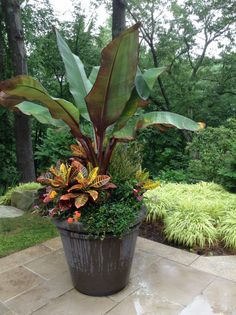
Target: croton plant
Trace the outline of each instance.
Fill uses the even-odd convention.
[[[73,54],[66,43],[56,30],[58,47],[64,63],[71,94],[74,99],[74,104],[63,99],[51,97],[39,82],[30,76],[21,75],[5,81],[0,82],[0,105],[15,111],[20,111],[27,115],[31,115],[42,123],[50,124],[57,127],[68,126],[79,144],[72,146],[73,156],[68,163],[60,163],[38,179],[42,183],[49,186],[44,202],[55,200],[52,214],[59,214],[66,210],[73,209],[74,220],[79,217],[77,209],[81,208],[88,202],[96,202],[99,198],[99,192],[114,189],[115,185],[110,182],[109,171],[109,163],[114,149],[117,143],[135,140],[136,131],[154,125],[162,130],[171,127],[195,131],[203,127],[203,123],[197,123],[185,117],[174,113],[159,111],[137,114],[138,109],[148,104],[148,100],[156,79],[166,70],[164,67],[147,69],[142,73],[138,66],[139,36],[139,23],[125,31],[106,46],[102,51],[100,67],[94,67],[88,78],[85,72],[84,67],[79,57]],[[140,191],[153,188],[157,185],[147,178],[146,174],[138,185],[139,189],[134,191],[140,199]],[[93,132],[93,137],[89,136],[82,131],[80,122],[81,116],[89,123]]]

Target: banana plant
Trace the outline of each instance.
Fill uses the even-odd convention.
[[[190,119],[174,113],[166,112],[154,112],[144,113],[141,117],[136,114],[138,108],[146,105],[156,79],[164,72],[166,68],[152,68],[142,73],[138,67],[139,37],[138,29],[140,25],[137,23],[122,33],[104,48],[101,55],[101,67],[95,67],[88,78],[85,72],[83,64],[78,56],[73,54],[66,43],[56,30],[58,47],[64,63],[71,94],[74,99],[74,104],[62,99],[52,97],[35,78],[24,75],[0,82],[0,105],[15,111],[20,111],[37,119],[41,122],[60,127],[64,125],[69,126],[71,132],[76,138],[81,147],[81,151],[88,161],[95,167],[99,167],[100,174],[107,174],[112,153],[117,143],[134,140],[137,130],[152,126],[162,129],[173,127],[194,131],[203,128],[203,124],[195,122]],[[94,139],[83,133],[80,124],[80,116],[89,121],[93,130]]]

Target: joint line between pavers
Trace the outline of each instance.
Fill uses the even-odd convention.
[[[137,288],[129,294],[123,299],[121,301],[117,302],[108,296],[108,299],[112,300],[111,301],[116,303],[113,307],[104,313],[104,315],[109,314],[110,310],[111,311],[120,304],[127,298],[134,293],[140,289],[138,288]]]
[[[26,269],[36,275],[42,279],[46,281],[50,280],[50,279],[45,277],[34,271],[28,267],[24,265],[22,267]]]
[[[16,298],[21,295],[28,292],[37,287],[41,284],[40,283],[38,284],[37,284],[25,290],[10,298],[4,301],[3,304],[5,303],[5,304]],[[6,307],[9,308],[9,306]],[[10,309],[12,312],[11,308]]]
[[[42,246],[46,248],[46,249],[50,249],[51,251],[51,252],[44,254],[41,255],[37,257],[29,258],[29,260],[27,260],[22,263],[16,263],[16,265],[10,268],[5,269],[2,271],[0,271],[0,274],[22,266],[25,267],[25,264],[31,263],[32,262],[43,257],[45,257],[51,254],[55,251],[57,250],[55,250],[53,251],[52,249],[42,244],[38,244],[40,245],[36,245],[35,247],[40,246]],[[11,255],[15,255],[21,252],[20,250],[18,253],[14,253],[10,255],[3,257],[2,257],[3,259],[7,257],[10,257]],[[23,250],[22,251],[29,249],[27,248]]]

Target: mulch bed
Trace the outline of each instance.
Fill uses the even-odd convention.
[[[208,247],[202,249],[198,248],[194,248],[190,250],[189,248],[185,247],[169,241],[165,238],[164,231],[164,226],[162,222],[151,223],[143,222],[141,226],[140,225],[139,236],[140,236],[148,239],[154,241],[167,245],[171,246],[198,254],[199,255],[211,256],[228,255],[236,255],[236,251],[231,250],[224,247],[223,244],[219,243],[214,246]]]

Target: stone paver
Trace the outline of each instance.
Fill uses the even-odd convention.
[[[166,299],[161,298],[157,295],[152,293],[147,295],[143,290],[138,290],[112,309],[107,315],[137,315],[141,314],[160,315],[177,315],[183,308],[183,306],[171,302]]]
[[[61,249],[63,247],[62,242],[60,237],[56,237],[56,238],[51,239],[43,243],[43,245],[49,248],[49,249],[56,250]]]
[[[50,302],[50,300],[55,298],[65,293],[73,288],[69,272],[65,272],[58,277],[52,280],[45,281],[32,289],[20,295],[13,299],[9,300],[6,304],[10,309],[16,312],[20,315],[26,315],[30,314]]]
[[[4,302],[5,301],[37,285],[42,282],[42,278],[24,268],[25,267],[18,267],[16,268],[15,268],[0,274],[0,301]]]
[[[82,294],[73,289],[60,238],[55,238],[42,244],[0,259],[0,315],[108,315],[232,315],[236,315],[236,280],[235,276],[236,256],[214,257],[203,257],[154,242],[140,238],[138,240],[129,285],[119,293],[106,297],[90,297]]]
[[[210,282],[212,282],[215,277],[214,276],[171,261],[164,259],[158,262],[153,264],[149,267],[142,273],[139,274],[136,278],[132,279],[132,282],[137,283],[142,290],[147,296],[154,293],[164,299],[168,299],[168,301],[182,305],[186,305],[190,303],[194,297],[200,294],[202,290],[206,288]]]
[[[28,269],[34,272],[47,279],[52,279],[56,277],[61,275],[61,273],[68,270],[68,268],[67,264],[65,260],[64,254],[62,250],[58,250],[49,255],[47,255],[31,262],[25,265]]]
[[[1,205],[0,208],[0,218],[9,218],[18,217],[22,215],[23,215],[24,211],[21,210],[14,207],[10,206]]]
[[[211,256],[209,257],[200,257],[191,264],[192,267],[215,275],[221,277],[231,280],[236,281],[236,256]]]
[[[13,313],[5,306],[1,303],[0,304],[0,315],[13,315]]]
[[[204,297],[205,297],[215,313],[223,313],[230,314],[234,312],[235,312],[236,315],[236,283],[223,279],[217,279],[214,281],[205,289],[203,293]]]
[[[172,247],[159,243],[143,238],[139,237],[137,241],[137,248],[141,248],[142,250],[150,253],[155,254],[155,253],[160,256],[174,261],[185,265],[189,265],[195,261],[199,256],[195,254],[182,250]]]
[[[36,246],[28,248],[19,252],[17,252],[13,254],[0,259],[0,273],[4,272],[10,269],[20,266],[40,257],[44,256],[52,252],[52,250],[47,247],[43,245],[36,245]]]
[[[51,301],[51,302],[44,307],[33,313],[35,315],[76,315],[80,315],[78,314],[85,315],[98,315],[104,314],[108,311],[115,306],[115,302],[111,301],[108,297],[87,297],[79,293],[72,289],[71,291],[60,297]]]

